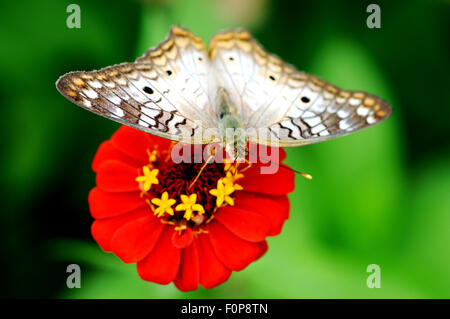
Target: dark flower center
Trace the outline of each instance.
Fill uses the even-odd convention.
[[[197,194],[197,202],[203,206],[207,214],[212,213],[215,207],[216,198],[208,192],[216,187],[217,183],[220,178],[224,177],[224,164],[216,163],[207,164],[193,185],[192,184],[199,173],[204,163],[183,163],[177,164],[173,163],[169,160],[170,164],[165,167],[161,168],[158,177],[160,184],[156,185],[154,191],[156,196],[160,196],[165,191],[169,192],[169,197],[179,201],[182,194]]]
[[[234,205],[234,192],[243,188],[234,181],[244,176],[238,170],[238,164],[208,163],[191,163],[185,160],[181,163],[175,163],[169,156],[170,150],[160,151],[156,149],[148,152],[149,156],[149,163],[141,168],[141,172],[136,179],[142,191],[141,195],[149,205],[154,213],[163,223],[172,224],[176,229],[181,231],[187,228],[200,232],[203,230],[200,226],[212,220],[216,211],[221,206]],[[190,162],[194,162],[194,153]]]

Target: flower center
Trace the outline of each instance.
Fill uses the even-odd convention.
[[[233,193],[243,188],[234,182],[243,176],[238,169],[238,163],[231,164],[215,163],[174,163],[170,158],[168,151],[161,152],[156,149],[149,153],[149,163],[142,167],[136,179],[140,186],[141,194],[157,217],[164,223],[174,225],[176,230],[182,231],[189,228],[195,232],[203,232],[201,226],[210,222],[213,218],[217,208],[228,205],[234,205]]]
[[[187,163],[182,163],[178,164],[170,163],[159,175],[159,179],[165,183],[156,186],[155,189],[156,193],[160,193],[166,191],[169,193],[170,197],[178,199],[183,194],[197,194],[197,203],[201,204],[206,211],[212,211],[214,208],[215,197],[209,193],[209,190],[216,188],[218,180],[224,176],[224,165],[219,163],[207,164],[205,168],[193,185],[192,183],[197,176],[203,164]]]

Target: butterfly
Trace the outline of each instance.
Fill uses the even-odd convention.
[[[61,76],[55,84],[59,92],[69,100],[83,108],[105,117],[167,139],[192,144],[222,143],[228,150],[244,149],[247,142],[271,146],[290,147],[316,143],[345,135],[376,124],[390,116],[392,108],[380,98],[364,92],[343,90],[315,76],[299,71],[276,56],[268,53],[246,30],[241,29],[219,32],[211,39],[208,51],[202,40],[185,28],[173,26],[166,40],[148,51],[133,63],[124,63],[89,72],[72,72]],[[230,129],[237,133],[227,134]]]

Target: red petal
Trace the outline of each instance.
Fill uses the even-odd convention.
[[[216,254],[226,267],[232,270],[238,271],[243,269],[258,257],[260,250],[258,244],[244,240],[234,235],[221,224],[217,221],[210,223],[208,229],[212,245]]]
[[[111,251],[110,243],[113,236],[116,231],[121,227],[125,225],[129,222],[144,216],[148,216],[149,213],[147,207],[142,207],[132,212],[121,215],[117,217],[102,219],[95,220],[91,227],[92,235],[102,249],[106,251]]]
[[[271,156],[274,152],[278,152],[278,156],[273,159],[278,164],[282,162],[286,157],[286,151],[282,148],[264,146],[264,145],[250,143],[248,147],[249,147],[249,160],[253,163],[257,162],[261,164],[266,163],[271,160]],[[267,149],[261,149],[265,147]],[[262,165],[268,165],[264,164]]]
[[[295,187],[294,184],[295,177],[294,172],[288,169],[282,167],[282,166],[287,167],[283,165],[279,167],[276,173],[272,174],[261,174],[260,169],[261,165],[252,165],[249,169],[244,172],[244,178],[238,182],[246,191],[271,195],[284,195],[293,191]]]
[[[146,216],[135,220],[120,228],[114,235],[111,241],[111,247],[113,252],[125,263],[134,263],[139,261],[146,257],[151,252],[158,240],[164,228],[164,224],[157,218],[154,216],[148,215]]]
[[[176,247],[182,249],[180,248],[185,248],[189,246],[193,241],[193,233],[191,228],[186,228],[186,229],[181,232],[181,233],[178,231],[174,231],[173,235],[172,236],[172,244]]]
[[[258,256],[255,260],[255,261],[262,257],[267,251],[268,249],[268,245],[266,241],[265,241],[258,243],[259,248],[259,252]]]
[[[263,241],[270,231],[271,225],[265,216],[251,211],[242,209],[235,207],[226,206],[219,209],[215,216],[215,218],[234,234],[245,240],[253,242],[258,242]]]
[[[226,281],[231,276],[231,271],[220,261],[215,253],[213,248],[210,242],[209,235],[205,234],[200,234],[195,241],[197,245],[199,258],[200,274],[200,281],[201,285],[205,288],[212,288]]]
[[[279,162],[281,163],[286,157],[286,153],[284,149],[283,148],[279,148]]]
[[[194,243],[181,251],[181,258],[180,269],[177,276],[174,281],[174,283],[179,290],[184,291],[189,291],[197,289],[198,287],[200,273],[199,268],[199,261],[197,245]]]
[[[111,139],[113,145],[117,147],[121,152],[133,158],[141,163],[148,163],[149,159],[148,155],[147,150],[152,150],[153,148],[151,141],[146,133],[130,127],[126,126],[121,126],[113,135]]]
[[[135,181],[136,177],[141,174],[139,174],[139,169],[137,168],[116,160],[107,160],[99,165],[96,177],[96,183],[99,188],[105,191],[110,192],[126,192],[133,191],[140,192],[139,187],[139,183]]]
[[[92,165],[93,172],[97,172],[99,167],[104,161],[109,160],[117,160],[121,162],[127,163],[133,166],[138,167],[143,166],[139,162],[125,155],[121,152],[113,145],[109,140],[102,143],[98,149],[93,160]]]
[[[235,207],[247,210],[250,210],[263,216],[271,225],[269,236],[273,236],[277,235],[281,232],[283,224],[289,218],[289,201],[287,196],[270,196],[253,193],[249,193],[244,191],[238,191],[235,196]]]
[[[161,151],[169,150],[174,142],[170,140],[154,135],[146,134],[148,138],[151,142],[151,144],[157,145],[156,148]]]
[[[155,247],[145,259],[137,263],[137,270],[140,277],[144,280],[151,281],[160,284],[168,284],[174,280],[178,272],[180,264],[180,256],[181,250],[172,245],[171,238],[173,231],[173,227],[166,226],[164,229],[159,241]]]
[[[94,187],[89,194],[88,198],[91,214],[95,219],[102,218],[106,218],[116,216],[124,213],[129,212],[139,207],[146,205],[144,199],[140,198],[139,193],[112,193],[106,192],[102,190],[97,187]]]

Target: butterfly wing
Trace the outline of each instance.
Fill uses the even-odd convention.
[[[281,119],[260,130],[256,138],[259,143],[269,145],[273,143],[286,147],[303,145],[315,143],[346,135],[379,123],[391,115],[391,108],[385,101],[373,95],[364,92],[350,91],[343,90],[329,84],[313,76],[309,76],[302,88],[298,88],[299,96],[290,101],[286,107],[286,112]]]
[[[217,34],[212,40],[210,46],[211,63],[216,73],[218,85],[224,87],[232,104],[236,106],[237,111],[248,131],[249,141],[263,144],[285,146],[296,146],[314,143],[344,135],[380,122],[391,114],[391,107],[381,99],[367,93],[342,90],[326,82],[315,76],[300,72],[277,57],[269,54],[244,30],[236,30]]]
[[[68,99],[74,103],[90,111],[110,119],[165,138],[183,142],[201,144],[212,142],[209,138],[200,133],[200,128],[216,128],[214,115],[215,109],[210,100],[208,92],[215,89],[209,86],[208,80],[210,64],[203,42],[188,31],[178,27],[173,27],[167,39],[155,48],[150,50],[142,57],[137,59],[135,63],[126,63],[91,72],[72,72],[61,77],[56,84],[58,90]]]

